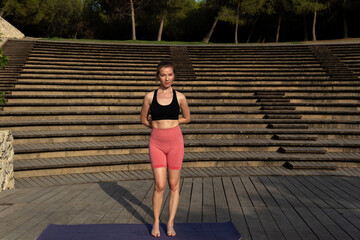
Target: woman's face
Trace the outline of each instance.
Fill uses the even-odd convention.
[[[174,80],[175,76],[172,67],[162,67],[159,72],[158,79],[159,77],[161,87],[166,88],[164,89],[171,87],[172,84]]]

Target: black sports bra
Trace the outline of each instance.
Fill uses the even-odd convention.
[[[173,88],[173,97],[172,102],[168,105],[160,105],[157,100],[157,90],[154,91],[154,94],[151,106],[150,107],[150,111],[152,118],[152,120],[178,120],[179,118],[179,113],[180,109],[178,101],[176,96],[176,92]]]

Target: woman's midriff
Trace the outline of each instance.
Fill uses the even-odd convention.
[[[155,120],[157,121],[152,121],[152,127],[155,128],[164,129],[171,128],[175,127],[179,125],[179,121],[177,120]]]

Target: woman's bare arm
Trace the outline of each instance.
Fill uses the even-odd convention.
[[[147,93],[144,98],[142,107],[141,112],[141,123],[146,126],[150,128],[152,128],[152,124],[150,119],[149,118],[149,111],[151,103],[151,99],[152,99],[153,92],[149,93]]]
[[[190,121],[190,112],[187,101],[185,95],[179,92],[178,93],[179,103],[182,114],[182,118],[179,119],[179,123],[181,124],[185,123],[189,123]]]

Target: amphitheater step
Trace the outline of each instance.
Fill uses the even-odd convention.
[[[360,144],[360,140],[331,140],[305,141],[290,141],[278,140],[256,139],[198,139],[194,140],[185,140],[185,148],[187,152],[202,152],[210,150],[213,151],[220,151],[224,149],[231,151],[276,151],[280,145],[279,151],[295,153],[311,153],[313,149],[314,152],[327,153],[320,147],[325,147],[335,152],[344,151],[358,151]],[[102,155],[106,154],[113,155],[119,154],[142,153],[148,152],[148,140],[129,140],[127,141],[73,142],[46,144],[30,144],[14,145],[15,160],[38,158],[78,156]]]
[[[307,124],[268,124],[267,128],[280,129],[308,129],[309,127],[309,125]]]
[[[302,119],[302,116],[300,115],[295,114],[289,115],[272,115],[266,114],[264,117],[264,119]]]
[[[280,147],[278,150],[278,152],[284,153],[297,154],[326,154],[327,152],[328,151],[324,149],[319,147]]]
[[[288,169],[299,170],[336,170],[338,167],[336,163],[326,162],[316,161],[318,162],[299,162],[287,161],[283,166]]]
[[[296,107],[294,106],[263,106],[259,109],[264,110],[296,110]]]
[[[318,137],[315,135],[303,135],[297,134],[295,135],[274,135],[274,137],[273,138],[277,140],[299,140],[303,141],[306,140],[313,141],[317,140]]]
[[[276,98],[272,99],[262,98],[260,99],[258,99],[257,102],[259,102],[264,103],[262,102],[269,103],[289,103],[290,101],[290,99],[274,99]]]
[[[105,155],[77,157],[51,158],[41,159],[17,160],[14,164],[15,178],[52,175],[58,175],[80,173],[98,172],[122,170],[137,169],[150,169],[150,163],[148,154],[129,154],[127,155]],[[315,161],[337,163],[343,166],[360,164],[360,153],[332,153],[317,155],[310,154],[306,155],[283,154],[276,152],[225,152],[220,151],[216,152],[185,153],[183,167],[195,166],[199,167],[232,166],[281,166],[287,161],[292,162]]]

